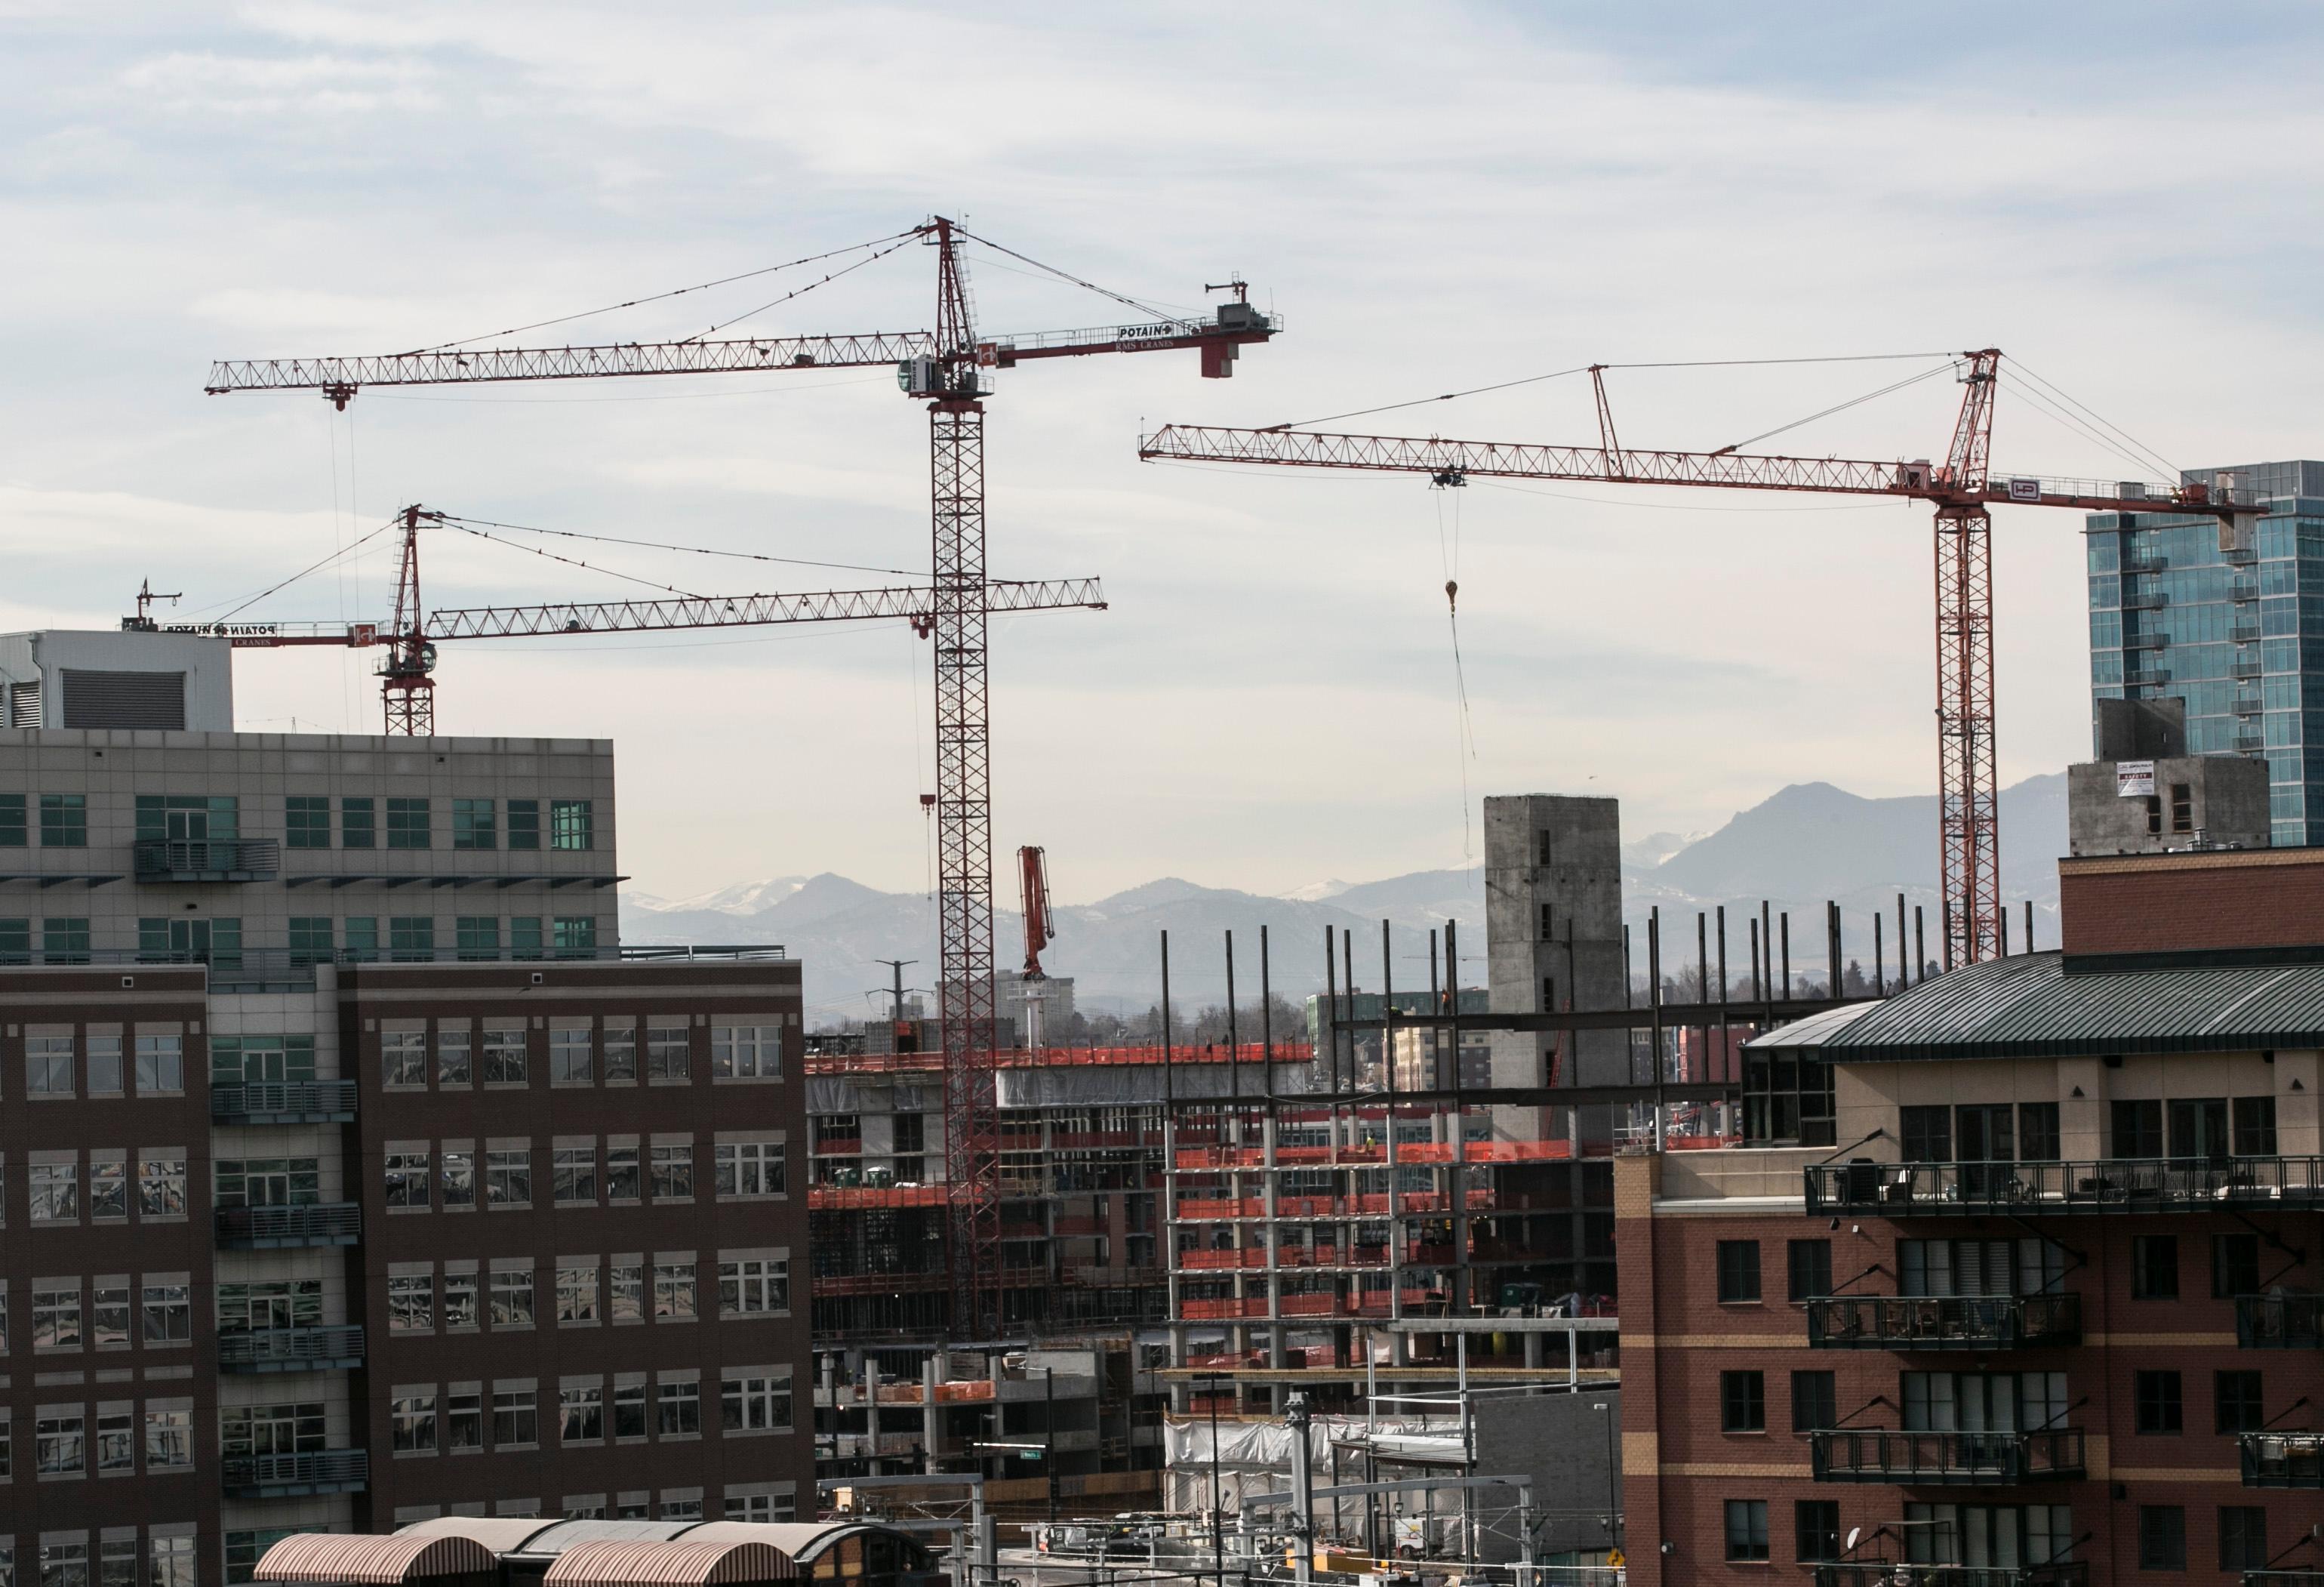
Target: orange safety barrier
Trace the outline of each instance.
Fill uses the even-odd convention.
[[[879,1187],[809,1186],[808,1205],[814,1211],[900,1208],[938,1206],[946,1204],[946,1187],[941,1185],[918,1185]]]

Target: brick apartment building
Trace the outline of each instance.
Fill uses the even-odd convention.
[[[2063,950],[1989,961],[1872,1005],[1835,1010],[1757,1038],[1747,1056],[1806,1097],[1829,1101],[1830,1145],[1759,1139],[1739,1149],[1618,1159],[1625,1490],[1630,1574],[1641,1585],[1810,1575],[1821,1587],[2110,1587],[2150,1581],[2312,1583],[2324,1578],[2324,851],[2165,852],[2167,834],[2138,852],[2062,860]],[[2112,776],[2089,780],[2098,798],[2119,797]]]
[[[623,952],[615,942],[613,758],[604,742],[235,734],[224,640],[127,633],[0,636],[0,681],[16,724],[0,734],[0,1578],[64,1587],[193,1587],[243,1579],[271,1542],[292,1531],[379,1530],[436,1514],[783,1520],[812,1503],[813,1455],[801,1396],[810,1371],[806,1302],[789,1288],[807,1233],[791,1159],[804,1136],[798,966],[779,953]]]

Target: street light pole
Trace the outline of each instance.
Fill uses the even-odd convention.
[[[1047,1471],[1047,1509],[1049,1521],[1054,1524],[1058,1518],[1059,1482],[1056,1460],[1055,1432],[1054,1367],[1044,1367],[1045,1396],[1044,1461]]]
[[[1223,1587],[1222,1506],[1221,1487],[1217,1393],[1218,1374],[1213,1373],[1207,1379],[1211,1391],[1206,1397],[1209,1409],[1212,1476],[1211,1488],[1211,1527],[1213,1537],[1214,1581]]]

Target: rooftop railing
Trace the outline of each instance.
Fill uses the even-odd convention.
[[[2324,1207],[2324,1157],[2144,1158],[2078,1162],[1858,1163],[1811,1166],[1804,1170],[1809,1213],[1867,1213],[1888,1217],[1970,1213],[2034,1215],[2184,1212],[2214,1209],[2313,1210]]]
[[[2055,1562],[2043,1564],[2004,1567],[1923,1564],[1886,1561],[1853,1561],[1816,1565],[1812,1580],[1814,1587],[2087,1587],[2089,1568],[2084,1562]]]
[[[1846,1429],[1811,1432],[1812,1476],[1820,1482],[1969,1486],[2014,1485],[2029,1482],[2082,1480],[2086,1471],[2083,1432],[2078,1427],[2026,1432],[1918,1432]]]
[[[220,1465],[225,1497],[244,1499],[299,1497],[362,1491],[367,1486],[368,1455],[364,1450],[329,1450],[277,1454],[225,1457]]]
[[[2305,1350],[2324,1348],[2324,1294],[2288,1292],[2277,1294],[2237,1296],[2235,1300],[2238,1346],[2249,1349],[2284,1349]]]
[[[350,1078],[275,1082],[213,1083],[210,1093],[212,1118],[217,1121],[254,1124],[350,1121],[355,1117],[358,1086]]]
[[[1838,1296],[1811,1300],[1806,1306],[1810,1348],[1904,1351],[2024,1349],[2071,1345],[2080,1342],[2082,1331],[2080,1296],[2071,1293],[2016,1296]]]
[[[2238,1436],[2242,1483],[2246,1488],[2324,1490],[2324,1434],[2304,1431],[2246,1433]]]

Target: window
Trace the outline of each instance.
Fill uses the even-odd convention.
[[[18,794],[0,794],[0,848],[20,848],[27,846],[28,832],[25,795]]]
[[[608,1084],[634,1083],[637,1077],[637,1037],[634,1024],[615,1024],[608,1021],[603,1033],[604,1080]]]
[[[390,918],[389,927],[389,950],[391,958],[399,962],[423,962],[432,958],[435,951],[435,922],[431,917]]]
[[[326,1447],[325,1406],[319,1401],[221,1407],[220,1416],[223,1453],[231,1457],[320,1452]]]
[[[1760,1250],[1757,1241],[1722,1241],[1717,1243],[1717,1299],[1722,1303],[1757,1302],[1761,1299]]]
[[[87,848],[88,844],[86,800],[84,795],[44,794],[40,797],[42,847]]]
[[[605,1436],[604,1388],[598,1383],[560,1386],[559,1393],[560,1444],[602,1444]]]
[[[390,1150],[383,1155],[384,1204],[388,1209],[427,1210],[431,1206],[431,1155],[423,1145],[420,1149]]]
[[[452,845],[454,849],[491,850],[498,847],[496,803],[494,799],[456,798],[452,802]],[[394,822],[391,815],[391,829]]]
[[[722,1430],[727,1434],[791,1431],[793,1413],[790,1374],[787,1370],[766,1369],[730,1373],[722,1379]]]
[[[519,960],[538,959],[543,956],[543,939],[540,917],[512,917],[508,919],[510,950],[512,957]]]
[[[497,960],[500,955],[500,921],[498,917],[475,917],[462,916],[456,918],[456,952],[460,960],[467,962],[486,962]]]
[[[69,1036],[27,1036],[24,1040],[25,1091],[28,1098],[73,1097],[76,1089],[75,1039]]]
[[[615,1144],[616,1139],[608,1142],[606,1156],[606,1200],[614,1204],[635,1204],[641,1195],[641,1173],[640,1152],[634,1138],[629,1138],[624,1144]]]
[[[531,1386],[512,1389],[495,1386],[493,1399],[493,1439],[495,1448],[529,1447],[538,1444],[538,1416],[536,1390]]]
[[[552,799],[550,803],[550,846],[557,850],[585,851],[594,849],[594,824],[593,801],[585,799]]]
[[[150,1275],[142,1286],[141,1303],[143,1343],[149,1348],[191,1342],[191,1284],[182,1280],[157,1279]]]
[[[32,1343],[35,1350],[78,1350],[83,1344],[81,1291],[78,1278],[49,1283],[35,1282],[32,1290]]]
[[[78,1223],[80,1220],[79,1192],[79,1167],[75,1154],[75,1160],[59,1164],[33,1164],[30,1170],[30,1219],[33,1224]]]
[[[343,924],[344,947],[348,963],[377,962],[381,946],[377,917],[348,917]]]
[[[2163,1113],[2160,1100],[2116,1100],[2111,1104],[2111,1157],[2116,1159],[2152,1158],[2163,1156]]]
[[[30,964],[32,950],[31,921],[25,918],[0,918],[0,964]]]
[[[647,1433],[646,1414],[646,1387],[642,1379],[626,1383],[617,1380],[613,1395],[612,1432],[616,1441],[644,1438]]]
[[[650,1184],[652,1197],[655,1201],[691,1201],[693,1194],[693,1144],[688,1141],[677,1143],[655,1143],[650,1148]]]
[[[2168,1154],[2175,1158],[2218,1161],[2229,1154],[2228,1107],[2225,1098],[2176,1098],[2167,1103]]]
[[[431,846],[431,831],[429,800],[424,798],[388,798],[386,801],[386,846],[391,849],[426,849]]]
[[[2255,1369],[2215,1371],[2215,1431],[2225,1435],[2262,1430],[2265,1418],[2263,1409],[2262,1373]]]
[[[1787,1241],[1788,1298],[1794,1303],[1829,1296],[1831,1287],[1831,1252],[1830,1240],[1820,1239]]]
[[[560,1266],[556,1269],[556,1293],[557,1320],[559,1325],[595,1325],[598,1321],[599,1270],[595,1265]]]
[[[91,1032],[87,1037],[88,1092],[90,1096],[119,1095],[124,1093],[123,1044],[121,1035]]]
[[[714,1079],[779,1079],[783,1028],[779,1024],[713,1028],[711,1034],[712,1060],[711,1072]]]
[[[411,1389],[400,1388],[393,1391],[390,1401],[392,1451],[396,1453],[434,1453],[437,1449],[437,1396],[433,1387]]]
[[[78,1476],[86,1471],[86,1411],[82,1406],[53,1406],[38,1407],[35,1419],[35,1472],[41,1476]]]
[[[553,948],[559,956],[582,956],[594,953],[596,946],[595,920],[594,917],[558,917],[553,919]]]
[[[614,1324],[643,1322],[643,1269],[641,1264],[614,1262],[609,1268],[609,1320]]]
[[[175,1034],[139,1035],[135,1038],[136,1088],[140,1095],[182,1094],[185,1087],[182,1038]]]
[[[2181,1506],[2139,1506],[2138,1511],[2139,1570],[2182,1572],[2186,1569],[2185,1512]]]
[[[290,796],[286,798],[285,844],[286,848],[305,850],[327,849],[331,844],[330,799],[327,797]]]
[[[2233,1098],[2233,1151],[2237,1157],[2273,1157],[2277,1155],[2276,1098],[2271,1095]]]
[[[328,917],[291,917],[289,921],[288,944],[292,965],[303,966],[333,962],[336,955],[333,919]]]
[[[687,1260],[657,1261],[653,1267],[654,1315],[656,1321],[691,1321],[696,1316],[696,1267],[695,1261]]]
[[[471,1031],[465,1024],[455,1026],[439,1022],[436,1033],[438,1085],[444,1088],[465,1088],[473,1083]]]
[[[690,1058],[687,1029],[681,1023],[649,1023],[647,1029],[647,1078],[652,1082],[685,1083],[690,1079]]]
[[[530,1268],[496,1269],[491,1273],[491,1324],[493,1329],[530,1329],[535,1324],[534,1273]]]
[[[1729,1561],[1766,1561],[1769,1557],[1766,1501],[1732,1499],[1725,1501],[1725,1557]]]
[[[528,1207],[531,1202],[531,1180],[529,1147],[487,1150],[485,1154],[486,1206]]]
[[[2219,1569],[2224,1572],[2259,1571],[2266,1566],[2269,1556],[2266,1543],[2266,1509],[2255,1506],[2221,1506],[2218,1513],[2218,1551]]]
[[[222,1334],[278,1328],[319,1326],[322,1322],[322,1286],[319,1278],[222,1284],[217,1287],[217,1328]]]
[[[1903,1160],[1916,1163],[1952,1161],[1951,1110],[1941,1106],[1909,1106],[1899,1109]]]
[[[343,798],[340,803],[341,819],[341,847],[350,849],[369,849],[376,846],[376,823],[375,802],[371,797]]]
[[[91,949],[89,921],[87,918],[46,918],[42,923],[42,951],[45,961],[51,964],[88,964]]]
[[[216,1204],[222,1206],[315,1204],[319,1201],[318,1158],[214,1158]]]
[[[194,1463],[192,1428],[193,1413],[189,1400],[147,1400],[144,1414],[145,1460],[148,1472],[192,1470]],[[193,1587],[190,1574],[185,1578],[186,1587]],[[158,1573],[153,1587],[161,1587]]]
[[[2215,1233],[2212,1238],[2212,1297],[2227,1298],[2256,1293],[2260,1287],[2260,1250],[2258,1235],[2248,1232]]]
[[[447,1211],[473,1209],[475,1204],[475,1153],[469,1149],[447,1146],[442,1154],[441,1185],[443,1207]]]
[[[462,1389],[456,1385],[444,1399],[444,1447],[451,1452],[481,1450],[484,1444],[482,1397],[481,1390]]]
[[[770,1485],[752,1485],[742,1488],[729,1484],[724,1494],[724,1519],[761,1524],[793,1521],[796,1516],[796,1497],[792,1492],[776,1493],[766,1490]]]
[[[383,1031],[380,1039],[382,1084],[383,1088],[425,1089],[428,1081],[425,1030],[402,1031]]]
[[[1765,1374],[1760,1370],[1722,1371],[1720,1375],[1722,1432],[1763,1432],[1766,1428],[1765,1407]]]
[[[137,1426],[134,1401],[99,1402],[95,1423],[94,1469],[100,1474],[131,1474],[136,1470]],[[134,1587],[133,1573],[130,1587]]]
[[[433,1273],[391,1274],[387,1281],[389,1332],[410,1334],[430,1333],[434,1331],[433,1292]]]
[[[191,1534],[160,1536],[158,1528],[149,1528],[148,1544],[149,1587],[197,1587],[196,1539]]]
[[[587,1085],[594,1082],[592,1031],[584,1029],[552,1030],[549,1034],[550,1077],[552,1084]]]
[[[124,1222],[129,1217],[126,1156],[102,1156],[92,1150],[88,1176],[88,1204],[91,1222]]]
[[[656,1386],[658,1435],[662,1438],[691,1437],[700,1434],[699,1382],[695,1380],[674,1381],[662,1379]]]
[[[2172,1235],[2143,1235],[2133,1237],[2132,1299],[2169,1300],[2179,1297],[2178,1238]]]
[[[788,1310],[788,1264],[787,1259],[747,1258],[719,1262],[720,1306],[723,1318],[778,1314]]]
[[[595,1146],[558,1147],[552,1152],[552,1192],[554,1203],[558,1205],[595,1205],[597,1199],[596,1155]]]
[[[138,1587],[138,1548],[134,1528],[123,1528],[124,1536],[114,1536],[109,1528],[100,1538],[98,1580],[99,1587]]]
[[[1797,1371],[1792,1372],[1792,1430],[1795,1432],[1807,1432],[1831,1428],[1836,1420],[1836,1373],[1831,1370]]]
[[[2019,1103],[2017,1112],[2018,1156],[2020,1160],[2031,1162],[2058,1161],[2061,1155],[2059,1106],[2055,1102]]]
[[[2135,1431],[2142,1435],[2169,1435],[2182,1432],[2181,1374],[2176,1370],[2150,1370],[2135,1372]]]
[[[757,1199],[781,1195],[787,1192],[786,1147],[775,1142],[725,1142],[715,1145],[715,1189],[720,1200]]]
[[[2171,783],[2170,787],[2171,801],[2172,831],[2175,834],[2190,833],[2194,830],[2192,810],[2191,785],[2187,783]]]
[[[531,851],[540,848],[540,800],[512,798],[507,801],[506,823],[508,849]]]
[[[443,1278],[443,1306],[444,1324],[447,1332],[474,1332],[479,1327],[479,1276],[472,1261],[465,1264],[447,1264]]]
[[[481,1057],[482,1079],[486,1085],[524,1085],[529,1084],[529,1062],[525,1031],[521,1029],[487,1029],[483,1034],[483,1048]]]

